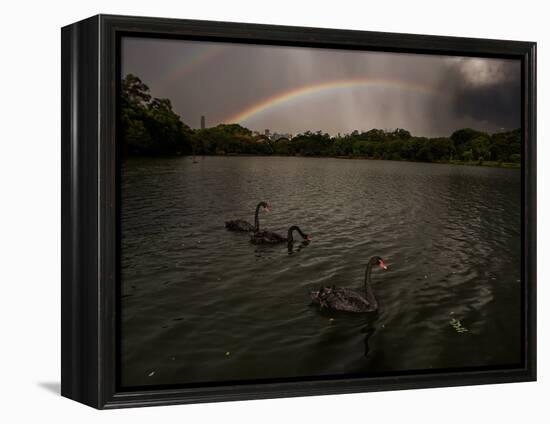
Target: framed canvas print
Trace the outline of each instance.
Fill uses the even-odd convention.
[[[62,28],[62,395],[97,408],[105,408],[526,381],[536,379],[536,126],[535,43],[215,22],[99,15]]]

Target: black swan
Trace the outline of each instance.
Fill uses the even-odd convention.
[[[293,233],[296,230],[302,238],[304,240],[310,241],[312,239],[312,235],[303,233],[301,229],[297,226],[291,226],[288,230],[287,237],[282,236],[274,232],[264,230],[256,232],[252,235],[250,241],[254,244],[276,244],[286,242],[290,245],[294,242]]]
[[[377,265],[386,271],[387,267],[379,256],[374,256],[368,262],[365,273],[364,286],[364,293],[350,289],[332,286],[333,287],[324,287],[310,293],[313,303],[319,304],[320,309],[325,309],[352,312],[375,312],[378,308],[378,304],[371,286],[371,272],[373,265]]]
[[[250,232],[259,232],[259,219],[258,215],[261,208],[265,212],[269,212],[269,206],[267,202],[263,201],[257,205],[255,212],[254,221],[254,226],[246,221],[242,220],[237,220],[225,221],[225,228],[231,231]]]

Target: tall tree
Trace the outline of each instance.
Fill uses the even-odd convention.
[[[182,122],[180,118],[173,110],[170,100],[154,98],[150,95],[149,87],[145,84],[135,75],[129,74],[123,79],[121,86],[121,128],[123,147],[123,152],[127,155],[161,155],[188,154],[192,152],[191,143],[192,130]]]

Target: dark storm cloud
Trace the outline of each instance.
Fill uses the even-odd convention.
[[[472,118],[487,123],[490,128],[496,130],[516,128],[520,126],[521,110],[521,99],[520,64],[516,61],[491,61],[480,59],[463,58],[450,61],[445,79],[453,100],[451,105],[456,116]]]
[[[519,62],[490,59],[453,58],[438,56],[233,44],[128,38],[123,41],[122,73],[135,73],[151,88],[152,96],[169,98],[184,122],[195,128],[199,126],[201,114],[206,116],[208,126],[216,125],[253,107],[290,91],[317,84],[322,85],[337,81],[365,80],[379,82],[362,86],[340,86],[322,90],[312,90],[283,102],[274,103],[241,121],[243,125],[258,131],[268,128],[275,131],[295,133],[310,130],[321,130],[334,134],[374,128],[406,128],[414,134],[431,136],[448,135],[458,128],[469,127],[490,131],[519,126]]]

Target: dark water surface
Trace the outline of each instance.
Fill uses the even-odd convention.
[[[208,157],[193,164],[190,158],[125,160],[122,173],[121,327],[122,381],[123,386],[194,383],[232,380],[372,373],[464,367],[512,365],[520,361],[521,284],[520,279],[520,172],[516,170],[417,163],[315,158],[253,157]],[[372,255],[382,256],[390,269],[373,271],[373,286],[381,307],[376,314],[322,313],[309,304],[308,290],[321,286],[334,285],[361,289],[365,264]],[[313,242],[289,254],[286,246],[253,246],[247,234],[225,231],[224,220],[241,218],[253,222],[253,210],[260,199],[271,202],[271,213],[260,215],[262,227],[284,233],[293,223],[314,236]]]

